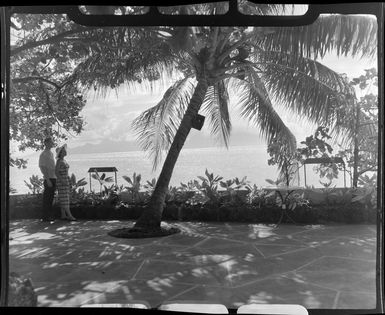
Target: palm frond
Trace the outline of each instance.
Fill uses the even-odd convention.
[[[351,54],[351,56],[359,56],[375,57],[377,50],[377,22],[376,18],[370,16],[348,15],[334,15],[321,15],[313,24],[304,26],[294,27],[283,27],[273,28],[273,31],[261,37],[257,33],[256,44],[259,46],[271,51],[278,51],[315,58],[322,57],[328,52],[335,51],[338,56]]]
[[[229,140],[231,129],[231,123],[228,108],[229,101],[229,97],[226,85],[224,81],[219,81],[214,86],[210,86],[206,94],[206,97],[202,106],[202,110],[209,115],[210,119],[211,134],[218,138],[222,142],[228,147]]]
[[[144,83],[148,89],[152,89],[155,83],[160,85],[165,84],[164,78],[174,78],[180,75],[182,60],[184,65],[188,64],[189,58],[188,54],[180,52],[173,51],[168,43],[169,39],[159,36],[159,30],[134,28],[131,32],[125,31],[124,33],[119,27],[115,33],[103,33],[98,35],[94,35],[89,46],[89,52],[87,57],[77,65],[73,73],[73,79],[81,83],[82,87],[86,90],[93,88],[98,94],[105,95],[108,89],[117,87],[122,84],[125,83],[128,88],[133,89],[139,84],[143,87]]]
[[[149,90],[153,89],[155,83],[162,85],[164,78],[170,78],[177,77],[179,73],[178,64],[173,56],[169,55],[160,57],[155,55],[147,54],[140,54],[116,59],[113,63],[109,64],[103,56],[100,54],[91,56],[77,66],[74,72],[73,77],[77,79],[81,84],[84,90],[94,89],[98,94],[103,96],[111,88],[113,89],[123,84],[130,89],[134,90],[139,83],[142,88],[145,84]]]
[[[195,83],[188,77],[187,77],[178,81],[169,88],[165,93],[161,101],[156,105],[147,110],[137,117],[132,123],[137,138],[143,150],[148,152],[150,157],[153,161],[153,169],[155,170],[162,158],[163,151],[168,149],[171,144],[191,98]]]
[[[236,87],[240,98],[241,116],[260,127],[262,136],[269,142],[274,138],[280,140],[287,145],[289,151],[293,153],[296,148],[296,141],[295,137],[284,123],[274,108],[271,101],[268,93],[263,82],[253,68],[249,67],[246,72],[246,79],[237,81]]]
[[[351,107],[355,94],[353,89],[346,78],[340,75],[329,68],[316,61],[310,59],[284,53],[268,51],[268,52],[259,52],[255,59],[263,71],[261,78],[268,88],[271,95],[282,105],[300,117],[305,117],[311,121],[333,128],[336,133],[347,132],[344,122],[345,117],[342,113],[344,108]]]
[[[367,135],[371,137],[376,137],[378,134],[377,124],[374,122],[370,122],[362,124],[361,121],[359,127],[357,127],[357,111],[357,101],[358,100],[354,99],[344,106],[340,106],[337,110],[336,115],[341,118],[337,123],[336,121],[334,128],[331,129],[330,134],[332,136],[332,140],[336,143],[341,143],[342,145],[351,146],[353,145],[354,141],[357,137],[357,132]],[[361,110],[359,114],[363,117],[367,114]]]

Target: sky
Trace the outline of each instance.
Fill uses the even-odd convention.
[[[86,123],[84,131],[78,137],[71,137],[68,141],[68,146],[73,148],[81,146],[87,143],[98,143],[106,140],[123,141],[135,141],[135,137],[131,127],[132,120],[149,107],[154,106],[162,97],[164,91],[160,90],[149,92],[139,88],[134,94],[123,87],[116,91],[111,91],[104,97],[97,97],[91,93],[88,96],[86,105],[81,113]],[[363,60],[346,57],[337,58],[334,56],[327,56],[321,62],[335,71],[339,73],[346,73],[349,78],[357,77],[365,73],[364,70],[372,67],[376,67],[376,61]],[[230,113],[234,135],[238,133],[247,133],[251,144],[255,139],[255,135],[259,134],[258,128],[252,125],[249,125],[247,121],[241,118],[239,114],[239,109],[236,104],[236,100],[232,98],[230,104]],[[280,112],[284,121],[296,137],[298,141],[302,141],[307,136],[311,135],[310,129],[317,127],[305,121],[299,121],[297,116]],[[207,122],[200,132],[204,136],[209,136],[210,133]]]

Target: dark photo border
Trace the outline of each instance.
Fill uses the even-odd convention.
[[[379,126],[378,145],[379,156],[378,163],[377,220],[376,301],[376,309],[371,310],[315,309],[308,310],[309,314],[379,314],[384,312],[384,193],[384,42],[384,22],[385,6],[384,2],[354,3],[332,3],[310,4],[309,9],[305,15],[292,17],[246,16],[238,12],[236,0],[229,0],[229,10],[225,15],[211,16],[180,16],[176,15],[168,16],[161,14],[154,5],[161,6],[216,2],[220,1],[177,1],[173,4],[168,1],[155,0],[151,1],[125,1],[123,5],[139,5],[152,6],[147,14],[134,16],[112,16],[108,15],[88,16],[81,13],[76,5],[54,6],[44,5],[22,6],[11,6],[1,7],[0,15],[1,41],[1,214],[1,241],[0,245],[1,253],[1,277],[0,306],[7,306],[9,268],[8,263],[9,247],[9,109],[10,57],[10,16],[14,13],[66,13],[70,19],[80,24],[94,26],[143,26],[166,25],[187,26],[192,25],[201,26],[205,25],[210,26],[294,26],[311,24],[321,13],[359,14],[370,14],[377,16],[378,26],[378,45],[377,49]],[[237,311],[229,309],[230,314]],[[265,1],[252,1],[260,3]]]

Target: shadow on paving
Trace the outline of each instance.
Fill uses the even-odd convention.
[[[153,308],[165,301],[180,300],[225,304],[228,308],[236,308],[247,303],[260,303],[299,304],[309,308],[358,308],[371,308],[375,307],[375,280],[376,238],[375,226],[365,225],[342,225],[314,226],[282,225],[278,227],[260,224],[226,223],[173,222],[182,232],[167,237],[138,239],[117,239],[106,234],[113,229],[132,226],[133,221],[88,221],[41,223],[36,220],[10,221],[10,270],[30,278],[37,293],[39,306],[79,306],[85,304],[112,303],[131,303],[135,301],[145,301]],[[355,299],[354,292],[367,299]]]

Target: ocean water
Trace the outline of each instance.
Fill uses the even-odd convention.
[[[178,186],[181,182],[186,183],[190,180],[197,179],[198,175],[203,177],[206,169],[211,173],[222,176],[224,181],[237,177],[241,179],[246,176],[250,184],[255,184],[259,187],[269,185],[265,179],[276,180],[278,173],[276,167],[266,164],[269,158],[265,145],[257,145],[253,146],[233,146],[228,149],[216,147],[204,148],[186,148],[182,149],[171,179],[171,185]],[[127,183],[122,176],[127,175],[132,177],[133,173],[141,174],[143,185],[146,181],[157,177],[161,169],[161,164],[156,171],[152,171],[152,163],[142,151],[96,153],[90,154],[71,154],[70,147],[66,159],[70,166],[69,173],[75,175],[77,179],[85,178],[88,184],[84,186],[86,190],[92,189],[98,191],[100,187],[95,179],[90,180],[88,171],[90,167],[117,167],[117,185],[123,185]],[[38,164],[39,151],[28,157],[28,167],[21,170],[11,167],[9,176],[10,186],[16,189],[17,194],[29,193],[29,190],[25,183],[33,174],[42,177]],[[306,169],[307,185],[313,185],[318,188],[323,186],[318,182],[319,178],[312,169],[312,165],[308,165]],[[339,179],[332,183],[338,187],[344,187],[343,175],[341,174]],[[299,185],[304,185],[303,167],[299,173]],[[349,187],[350,179],[347,173],[345,182]],[[114,177],[113,173],[105,174]]]

